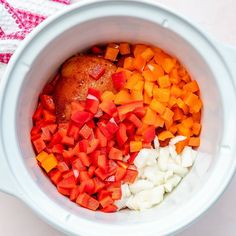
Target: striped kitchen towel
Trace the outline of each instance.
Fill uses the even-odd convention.
[[[0,0],[0,78],[1,78],[5,69],[6,65],[10,59],[15,50],[19,44],[26,36],[29,32],[39,24],[46,18],[51,15],[65,7],[65,6],[70,4],[70,0]]]

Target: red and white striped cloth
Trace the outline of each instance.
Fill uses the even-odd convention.
[[[0,0],[0,78],[2,76],[6,66],[12,55],[19,44],[21,40],[25,38],[28,33],[46,18],[51,15],[65,7],[67,5],[69,5],[71,0]]]

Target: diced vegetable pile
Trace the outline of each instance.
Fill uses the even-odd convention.
[[[31,131],[31,139],[37,154],[36,158],[40,167],[45,171],[59,192],[83,207],[93,210],[100,210],[104,212],[113,212],[117,211],[116,201],[122,198],[121,186],[126,183],[131,184],[135,183],[139,174],[137,168],[134,164],[135,159],[141,150],[145,148],[153,148],[153,140],[158,137],[161,147],[168,146],[171,138],[184,135],[185,139],[175,144],[177,154],[181,153],[186,146],[195,148],[200,145],[201,115],[202,103],[197,82],[192,80],[186,70],[177,59],[172,57],[156,47],[141,44],[133,45],[126,43],[108,44],[106,48],[95,46],[91,48],[91,52],[117,64],[118,68],[111,78],[117,93],[109,91],[101,92],[93,88],[89,88],[87,99],[83,101],[75,101],[70,104],[72,113],[69,121],[64,123],[58,123],[56,118],[54,101],[51,95],[53,90],[50,84],[46,85],[39,97],[39,101],[33,117],[33,127]],[[104,73],[104,68],[95,71],[91,71],[90,76],[97,81]]]

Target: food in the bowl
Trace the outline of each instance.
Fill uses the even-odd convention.
[[[39,101],[33,116],[33,127],[31,131],[31,139],[37,154],[36,158],[39,165],[45,172],[56,186],[59,192],[81,206],[93,210],[99,210],[105,212],[113,212],[125,208],[136,210],[148,209],[162,202],[166,194],[174,190],[184,176],[188,173],[196,158],[197,154],[196,148],[200,145],[201,117],[202,103],[200,97],[199,87],[196,81],[191,79],[189,74],[179,61],[158,48],[153,46],[140,44],[132,45],[125,43],[112,43],[105,46],[94,46],[86,53],[74,56],[65,62],[54,79],[46,85],[39,97]]]

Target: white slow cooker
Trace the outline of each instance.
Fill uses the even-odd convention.
[[[67,234],[86,236],[165,235],[172,234],[182,229],[194,221],[210,207],[224,191],[235,171],[236,161],[236,50],[216,41],[191,22],[159,5],[155,2],[147,0],[124,1],[108,0],[82,0],[59,14],[46,20],[29,35],[17,50],[9,64],[6,74],[1,82],[0,97],[0,190],[13,195],[25,202],[34,212],[51,225]],[[140,42],[157,45],[178,58],[186,66],[193,78],[197,80],[200,86],[204,104],[203,125],[199,155],[189,175],[185,178],[174,192],[167,196],[164,202],[153,209],[142,212],[135,212],[126,210],[110,214],[89,211],[80,207],[58,193],[56,189],[42,172],[36,162],[29,135],[32,124],[31,118],[37,102],[38,94],[48,79],[53,76],[61,63],[76,52],[83,50],[95,44],[113,42],[113,41]]]

